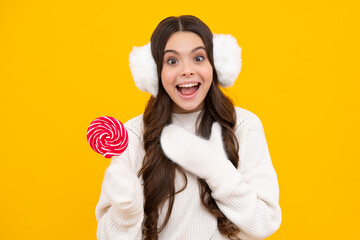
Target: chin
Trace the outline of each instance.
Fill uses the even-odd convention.
[[[174,112],[177,113],[188,113],[200,111],[203,107],[202,104],[197,104],[195,105],[178,105],[174,106]]]

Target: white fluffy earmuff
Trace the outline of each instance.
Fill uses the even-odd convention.
[[[228,35],[220,34],[213,34],[213,48],[214,62],[220,85],[223,87],[229,87],[233,85],[239,74],[242,66],[241,55],[241,48],[239,47],[235,38],[229,34]],[[133,47],[133,48],[129,56],[129,62],[130,68],[135,84],[141,91],[148,92],[154,96],[156,96],[158,92],[158,82],[157,67],[151,52],[151,42],[141,47]]]

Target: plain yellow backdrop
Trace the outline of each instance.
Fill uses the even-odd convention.
[[[0,161],[0,239],[8,240],[23,239],[96,239],[96,222],[94,210],[97,203],[104,172],[110,161],[92,151],[86,140],[86,132],[91,120],[106,115],[115,117],[124,122],[142,113],[150,94],[140,92],[133,83],[128,64],[128,56],[132,47],[146,44],[159,21],[170,15],[192,14],[203,20],[214,33],[229,33],[236,37],[243,51],[243,69],[235,85],[227,90],[236,105],[256,113],[263,123],[273,163],[278,175],[283,219],[281,227],[270,239],[360,239],[359,225],[360,209],[360,160],[359,151],[360,63],[358,1],[328,1],[324,0],[284,1],[279,0],[267,1],[136,1],[54,1],[36,0],[30,1],[0,0],[0,98],[1,116]]]

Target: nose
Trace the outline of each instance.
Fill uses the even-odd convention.
[[[181,75],[184,77],[188,77],[193,75],[195,73],[191,72],[183,72]]]
[[[189,61],[185,61],[184,60],[183,65],[181,72],[181,76],[186,77],[188,77],[194,75],[194,71],[192,67],[191,63],[187,62]]]

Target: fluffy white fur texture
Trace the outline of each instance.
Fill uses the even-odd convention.
[[[154,59],[151,53],[151,42],[143,46],[139,47],[134,47],[129,56],[129,63],[131,72],[136,86],[142,91],[151,93],[154,96],[156,96],[158,92],[158,86],[157,67]]]
[[[213,34],[213,47],[214,63],[217,73],[220,84],[223,87],[231,87],[234,83],[238,76],[241,70],[242,65],[241,56],[241,48],[239,47],[235,38],[229,34],[228,35],[220,34]]]
[[[239,47],[235,38],[229,34],[228,35],[220,34],[213,34],[213,46],[214,62],[220,84],[223,87],[229,87],[233,85],[239,74],[242,66],[241,55],[241,48]],[[151,42],[141,47],[133,47],[129,57],[130,69],[136,86],[142,91],[151,93],[155,97],[158,92],[158,80],[156,64],[151,53]]]

